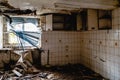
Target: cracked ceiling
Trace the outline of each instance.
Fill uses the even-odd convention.
[[[98,9],[111,10],[116,8],[119,7],[119,0],[16,0],[18,1],[14,0],[0,0],[0,7],[1,11],[8,10],[8,11],[13,10],[19,9],[20,10],[24,10],[28,9],[34,11],[36,10],[37,12],[37,14],[50,13],[62,12],[64,13],[68,12],[68,13],[72,11],[80,11],[87,8],[96,9]]]

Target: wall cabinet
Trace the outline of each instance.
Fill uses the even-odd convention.
[[[98,10],[98,29],[102,30],[107,29],[112,29],[112,18],[111,11],[105,10]]]
[[[53,20],[53,23],[52,21],[53,26],[53,30],[64,30],[64,16],[60,15],[55,14],[57,15],[53,14],[53,18],[52,16]]]
[[[88,30],[98,30],[98,20],[97,16],[98,18],[97,14],[97,10],[93,9],[88,9],[87,14],[88,12],[87,16],[88,20]]]
[[[73,30],[76,30],[77,27],[75,26],[77,26],[76,21],[76,14],[70,14],[72,15],[64,14],[48,14],[50,15],[45,15],[47,16],[46,19],[46,29],[49,30],[57,30],[55,31],[64,30],[71,30],[69,31]]]

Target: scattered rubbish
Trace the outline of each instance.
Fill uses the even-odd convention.
[[[52,79],[54,76],[54,74],[51,74],[47,76],[47,79]]]
[[[30,62],[25,60],[23,63],[19,63],[19,65],[16,65],[14,69],[12,71],[8,71],[4,72],[1,71],[0,78],[0,80],[109,80],[102,77],[102,76],[97,73],[96,73],[91,70],[80,64],[70,64],[62,66],[52,66],[48,68],[49,67],[41,66],[39,69],[39,70],[34,67]],[[34,72],[35,71],[37,72]]]
[[[18,77],[22,76],[22,74],[16,70],[13,70],[13,71]]]

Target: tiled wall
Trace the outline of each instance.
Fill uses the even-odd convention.
[[[73,32],[55,31],[43,32],[42,37],[42,47],[45,51],[46,49],[45,53],[42,53],[42,64],[47,64],[47,50],[50,50],[50,54],[49,63],[52,65],[59,65],[71,63],[81,63],[95,71],[105,77],[111,80],[120,80],[120,29],[120,8],[119,8],[112,11],[112,30],[99,30],[80,32]]]
[[[81,37],[79,38],[81,38],[80,45],[81,45],[80,49],[81,55],[80,60],[81,58],[81,63],[85,65],[95,71],[99,73],[105,77],[111,80],[120,80],[120,29],[119,31],[120,25],[120,17],[119,12],[120,14],[120,10],[119,8],[114,10],[113,9],[112,16],[112,28],[114,29],[110,30],[102,30],[92,31],[82,32],[80,33]]]
[[[49,31],[47,32],[43,32],[42,35],[42,47],[45,51],[45,53],[42,53],[42,63],[43,65],[47,64],[47,56],[48,50],[50,51],[49,60],[49,64],[52,65],[61,65],[71,63],[79,63],[80,61],[80,48],[79,50],[80,46],[80,32],[66,31],[67,32],[63,31]]]
[[[50,61],[49,59],[50,64],[55,65],[59,64],[76,63],[81,63],[107,78],[113,80],[120,80],[120,40],[120,30],[119,32],[120,24],[120,15],[117,15],[120,13],[120,9],[114,9],[112,13],[112,26],[113,30],[98,30],[94,31],[76,32],[63,32],[59,31],[47,32],[43,32],[42,41],[42,46],[46,51],[43,55],[42,53],[42,63],[45,64],[47,63],[47,54],[47,50],[50,50]]]
[[[81,63],[90,68],[98,73],[99,73],[105,77],[110,79],[113,80],[119,80],[120,78],[120,68],[119,70],[120,64],[120,55],[119,57],[120,53],[119,54],[120,50],[120,41],[119,43],[120,37],[120,33],[116,30],[112,30],[106,31],[108,30],[105,30],[101,31],[91,31],[83,32],[79,35],[81,35],[80,45],[81,45],[80,49],[81,55]]]
[[[48,50],[50,50],[50,54],[49,63],[51,65],[61,65],[71,63],[81,63],[107,78],[111,79],[112,80],[119,80],[120,78],[120,68],[119,70],[120,64],[119,66],[120,62],[120,42],[119,43],[120,37],[120,32],[117,30],[101,30],[97,31],[93,31],[77,32],[73,32],[55,31],[43,32],[42,37],[42,47],[45,51],[45,53],[42,53],[42,63],[43,65],[47,64],[47,54]]]

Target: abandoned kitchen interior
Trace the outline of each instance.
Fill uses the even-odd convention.
[[[120,80],[120,22],[120,0],[0,0],[0,80]]]

